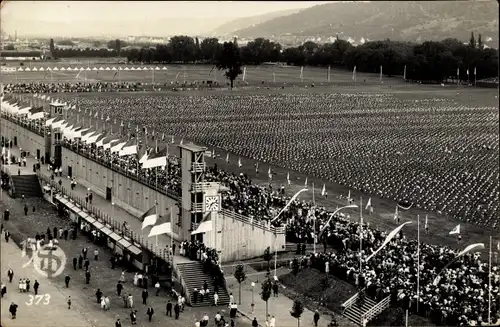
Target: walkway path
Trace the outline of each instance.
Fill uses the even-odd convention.
[[[93,195],[92,205],[88,205],[96,208],[101,212],[107,215],[116,221],[121,226],[123,222],[127,222],[129,230],[133,231],[137,235],[142,235],[144,243],[143,245],[149,248],[151,244],[155,245],[156,240],[154,238],[148,239],[147,235],[148,235],[152,227],[147,227],[142,231],[142,224],[139,219],[116,205],[114,205],[109,201],[92,191]],[[32,166],[37,160],[33,157],[27,157],[27,167],[19,167],[16,165],[4,166],[12,174],[17,174],[19,169],[21,169],[21,174],[33,174]],[[71,191],[70,196],[74,198],[84,199],[88,191],[83,185],[77,184],[74,190]],[[171,241],[169,235],[158,235],[158,249],[164,249]],[[62,177],[56,177],[55,180],[57,182],[61,181],[64,188],[69,192],[71,189],[71,181],[68,177],[63,175]],[[175,254],[174,258],[174,262],[179,263],[189,262],[190,260],[184,257]],[[47,165],[43,165],[39,171],[44,175],[50,178],[50,173],[47,168]],[[19,156],[19,150],[16,146],[11,149],[12,155]],[[177,248],[179,248],[179,242],[173,240]]]
[[[89,314],[83,314],[80,302],[76,296],[72,296],[73,300],[72,309],[68,310],[66,304],[67,296],[73,294],[64,294],[46,277],[39,275],[35,276],[40,284],[39,293],[43,298],[37,305],[35,300],[32,305],[28,305],[30,301],[30,294],[34,296],[34,293],[20,293],[18,290],[18,282],[19,278],[23,278],[30,277],[32,286],[34,284],[33,273],[33,268],[30,266],[23,268],[21,264],[22,262],[21,251],[13,241],[6,242],[2,232],[0,243],[1,243],[1,282],[7,286],[7,293],[1,301],[1,316],[2,326],[17,327],[37,326],[40,327],[52,327],[56,326],[63,327],[88,327],[99,326],[90,321]],[[14,320],[10,318],[9,307],[12,302],[18,305],[17,318]],[[9,268],[13,269],[14,273],[13,283],[9,283],[7,273]],[[52,315],[46,315],[49,310]],[[95,317],[95,312],[91,314]]]

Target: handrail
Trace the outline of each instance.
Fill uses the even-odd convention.
[[[344,302],[341,306],[344,310],[344,311],[350,307],[358,298],[359,296],[359,292],[355,294],[350,298]]]
[[[369,321],[375,317],[386,309],[390,306],[390,300],[391,296],[389,295],[381,301],[368,310],[366,313],[362,314],[361,320],[362,326],[364,321]]]
[[[259,220],[255,221],[246,216],[244,216],[235,212],[227,210],[228,209],[223,209],[219,212],[223,215],[228,217],[242,222],[253,226],[261,229],[265,231],[268,231],[277,234],[285,234],[285,228],[283,227],[276,227],[272,226],[268,227],[265,223]]]

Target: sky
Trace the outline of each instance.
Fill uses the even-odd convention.
[[[326,1],[292,2],[208,1],[167,1],[163,2],[155,1],[2,1],[1,14],[2,31],[12,35],[17,29],[18,35],[28,34],[32,35],[57,33],[70,35],[81,36],[98,32],[102,34],[119,32],[124,35],[143,34],[151,33],[156,29],[162,30],[162,26],[178,33],[184,30],[188,33],[198,29],[212,29],[229,21],[241,17],[248,17],[276,11],[305,8],[329,2]]]

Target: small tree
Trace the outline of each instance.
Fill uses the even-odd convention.
[[[263,258],[265,262],[266,260],[268,264],[268,271],[270,271],[270,262],[272,259],[272,255],[270,249],[270,247],[267,247],[264,252]]]
[[[238,47],[236,43],[230,42],[225,42],[220,52],[215,65],[218,70],[226,70],[225,75],[230,81],[232,90],[234,81],[242,72],[241,68],[242,64],[240,56],[240,52]]]
[[[268,278],[262,282],[261,287],[261,291],[260,296],[261,294],[261,298],[266,304],[266,319],[267,321],[268,313],[268,300],[270,299],[272,292],[272,282],[270,278]]]
[[[292,311],[291,309],[290,313],[293,317],[297,319],[297,326],[300,327],[300,318],[304,311],[304,307],[300,300],[295,300],[293,304]]]
[[[239,285],[239,305],[241,305],[241,284],[246,278],[246,276],[243,265],[241,265],[241,264],[237,266],[234,273],[234,276],[237,281]]]

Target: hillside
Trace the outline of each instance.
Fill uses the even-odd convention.
[[[358,42],[362,38],[372,40],[380,40],[384,39],[413,41],[432,40],[438,40],[451,37],[467,41],[471,31],[481,33],[485,42],[489,37],[493,40],[484,43],[490,46],[498,47],[498,3],[494,1],[417,1],[384,1],[382,2],[340,2],[315,6],[287,16],[276,18],[255,26],[236,31],[235,34],[242,38],[265,37],[290,35],[300,37],[334,37],[338,34],[343,39],[351,38]]]
[[[255,16],[239,18],[228,22],[215,28],[211,33],[214,36],[230,36],[234,35],[234,32],[243,29],[257,25],[279,17],[280,17],[296,13],[300,11],[300,9],[290,9],[292,10],[277,11]]]

